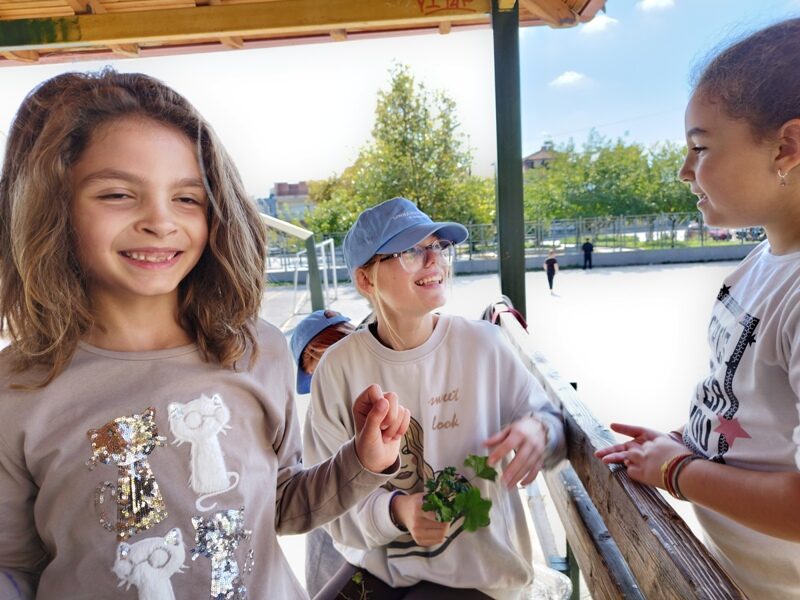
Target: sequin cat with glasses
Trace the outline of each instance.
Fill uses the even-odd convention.
[[[396,258],[399,258],[399,262],[406,272],[412,273],[418,271],[426,264],[429,254],[432,254],[440,265],[449,268],[452,263],[455,252],[453,243],[447,240],[437,240],[431,244],[424,246],[416,245],[406,250],[399,252],[395,252],[378,257],[376,262],[382,262]]]

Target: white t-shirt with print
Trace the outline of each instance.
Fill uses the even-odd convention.
[[[697,385],[684,433],[684,441],[693,450],[721,463],[758,471],[798,471],[800,466],[800,252],[779,256],[770,253],[769,243],[765,241],[755,249],[724,282],[715,301],[709,328],[710,370],[708,377]],[[709,547],[732,577],[750,597],[760,599],[800,599],[800,544],[761,534],[713,511],[695,505],[696,514],[707,534]]]

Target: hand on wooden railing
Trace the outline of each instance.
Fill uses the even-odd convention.
[[[665,488],[662,467],[666,465],[676,457],[687,454],[687,449],[682,443],[675,440],[671,435],[654,430],[632,425],[612,423],[609,428],[620,434],[630,436],[631,440],[600,449],[595,452],[595,456],[601,459],[605,464],[621,463],[626,466],[628,474],[632,479],[651,486]]]

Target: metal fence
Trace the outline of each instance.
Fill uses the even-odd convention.
[[[759,228],[735,230],[705,226],[699,212],[599,217],[526,222],[524,243],[526,256],[544,255],[550,249],[578,252],[587,238],[592,242],[596,250],[605,252],[681,248],[739,244],[763,239],[763,230]],[[457,247],[457,260],[491,259],[497,256],[497,226],[493,224],[475,224],[467,226],[470,238]],[[304,256],[298,256],[299,247],[297,241],[281,233],[270,232],[268,265],[269,271],[288,272],[306,268]],[[323,235],[318,241],[333,239],[337,264],[344,265],[341,248],[345,232]]]

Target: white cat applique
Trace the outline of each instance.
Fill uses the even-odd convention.
[[[201,496],[196,500],[196,509],[202,511],[212,510],[217,503],[207,507],[202,504],[203,500],[230,490],[238,486],[239,474],[235,472],[227,472],[222,450],[218,440],[218,434],[227,432],[230,413],[222,399],[217,393],[210,397],[203,395],[185,404],[171,403],[168,408],[170,429],[175,439],[173,443],[179,446],[185,442],[191,443],[191,472],[189,482],[192,489]]]
[[[185,548],[180,530],[174,527],[163,537],[153,537],[144,539],[132,544],[123,542],[118,545],[113,571],[120,580],[119,586],[125,585],[128,590],[132,584],[138,589],[138,600],[176,600],[170,580],[172,574],[182,571],[185,558]]]

